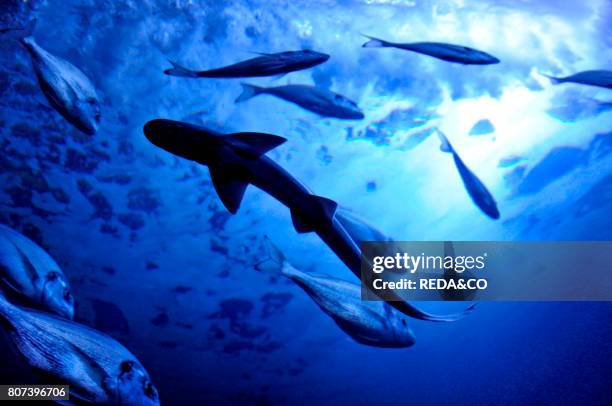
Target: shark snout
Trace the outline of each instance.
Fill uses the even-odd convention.
[[[161,119],[155,119],[150,121],[149,121],[144,125],[143,130],[145,136],[149,141],[155,145],[160,146],[164,134],[166,134],[170,126],[169,120]]]

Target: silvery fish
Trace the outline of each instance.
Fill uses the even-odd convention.
[[[32,20],[27,27],[20,29],[4,29],[3,32],[14,32],[30,55],[32,64],[41,90],[53,108],[57,111],[70,123],[84,133],[92,135],[97,131],[101,116],[99,100],[93,85],[83,72],[70,63],[51,54],[38,45],[32,36],[36,20]]]
[[[363,119],[364,115],[356,104],[352,101],[341,95],[322,88],[304,85],[287,85],[275,87],[261,87],[249,84],[242,83],[243,93],[236,99],[236,103],[245,101],[260,94],[269,94],[295,104],[307,110],[326,117],[331,117],[343,119]]]
[[[45,381],[69,385],[70,389],[70,397],[94,404],[115,405],[160,405],[157,391],[145,369],[131,353],[115,340],[106,335],[79,324],[39,312],[22,309],[10,303],[0,293],[0,326],[6,333],[14,347],[27,363],[44,377]]]
[[[474,49],[469,47],[444,43],[433,42],[395,43],[368,36],[364,36],[370,39],[362,46],[366,48],[372,48],[391,47],[410,51],[434,57],[445,61],[463,64],[480,65],[497,64],[501,60],[485,52]]]
[[[436,130],[441,142],[440,150],[444,152],[451,153],[465,187],[469,195],[473,201],[485,214],[493,219],[498,219],[500,216],[495,200],[491,194],[485,186],[471,170],[464,164],[462,160],[453,148],[444,134],[440,130]]]
[[[165,74],[175,76],[195,78],[229,78],[260,77],[280,75],[313,67],[322,63],[329,59],[329,55],[309,50],[301,50],[269,54],[262,53],[257,57],[224,67],[202,71],[196,71],[188,69],[170,60],[173,67],[164,71]]]
[[[266,237],[266,244],[268,252],[268,258],[255,266],[257,270],[283,275],[294,282],[307,293],[323,312],[332,318],[339,328],[356,341],[362,344],[378,347],[393,348],[403,348],[413,346],[416,340],[414,335],[408,324],[406,317],[382,301],[362,301],[360,286],[346,281],[319,274],[307,273],[295,269],[285,258],[278,248]]]
[[[10,294],[14,294],[21,299],[25,299],[28,305],[40,308],[71,320],[74,313],[74,300],[67,279],[57,263],[39,246],[23,235],[6,226],[0,224],[0,286],[4,286]]]
[[[555,77],[547,75],[543,75],[550,79],[553,84],[570,83],[575,83],[612,89],[612,71],[604,70],[592,70],[580,72],[566,77]]]

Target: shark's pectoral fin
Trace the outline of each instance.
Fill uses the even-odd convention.
[[[327,222],[332,219],[337,209],[338,205],[335,201],[324,197],[313,195],[309,195],[309,201],[311,204],[311,208],[307,214],[295,210],[291,210],[291,216],[294,227],[298,233],[303,233],[315,231],[318,223]]]
[[[237,152],[249,158],[258,158],[267,152],[284,143],[286,139],[277,135],[253,132],[241,132],[229,134],[224,137],[227,143],[233,147]]]
[[[209,168],[213,184],[217,193],[223,204],[230,213],[235,214],[239,209],[243,196],[248,185],[249,184],[232,176],[231,168],[210,166]]]

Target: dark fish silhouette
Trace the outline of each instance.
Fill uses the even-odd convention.
[[[164,73],[168,75],[195,78],[232,78],[259,77],[280,75],[313,67],[322,63],[329,59],[329,55],[309,50],[302,50],[300,51],[292,51],[270,54],[262,54],[258,57],[243,61],[235,64],[220,68],[202,71],[194,71],[186,68],[172,61],[168,61],[172,64],[172,68],[165,70]]]
[[[31,60],[40,88],[52,107],[74,126],[86,134],[93,135],[97,130],[101,117],[101,109],[99,100],[93,85],[83,72],[70,63],[51,54],[38,45],[32,36],[36,20],[32,20],[27,27],[20,29],[4,29],[3,33],[12,32],[29,52]]]
[[[282,99],[295,104],[305,109],[325,117],[331,117],[343,119],[363,119],[364,115],[356,104],[352,101],[341,95],[322,88],[305,85],[287,85],[275,87],[262,87],[249,84],[243,83],[243,92],[236,100],[237,103],[245,101],[260,94],[268,94]]]
[[[109,336],[73,322],[37,312],[19,308],[11,304],[0,293],[0,326],[6,333],[17,351],[30,366],[52,381],[69,385],[70,389],[70,396],[89,403],[109,405],[159,405],[158,393],[147,372],[137,359],[125,348]]]
[[[463,64],[480,65],[496,64],[501,61],[493,56],[485,52],[464,46],[434,42],[394,43],[369,36],[365,36],[371,40],[363,44],[363,47],[372,48],[391,47],[410,51],[434,57],[445,61]]]
[[[441,142],[440,150],[444,152],[451,153],[465,187],[469,195],[475,204],[488,216],[494,219],[498,219],[500,216],[495,200],[491,194],[485,186],[478,178],[463,162],[459,156],[455,151],[444,134],[440,130],[436,130]]]
[[[223,204],[232,214],[237,212],[247,186],[252,184],[274,197],[290,209],[294,227],[298,233],[315,232],[359,279],[361,275],[361,253],[358,242],[360,238],[351,234],[336,214],[338,205],[334,201],[314,194],[275,162],[263,154],[283,143],[287,140],[276,135],[247,132],[222,135],[206,128],[172,120],[156,119],[144,124],[144,134],[153,144],[173,154],[208,166],[214,186]],[[426,313],[396,296],[388,304],[409,316],[420,319],[434,321],[451,321],[462,317],[473,309],[471,308],[460,314],[443,316]]]
[[[543,75],[550,79],[553,84],[569,83],[573,83],[594,86],[612,89],[612,71],[604,70],[592,70],[581,72],[565,77],[556,77],[547,75]]]
[[[303,272],[293,267],[286,259],[280,250],[266,237],[266,247],[269,255],[265,260],[256,265],[256,269],[287,277],[301,287],[321,309],[325,313],[331,317],[342,330],[357,342],[371,346],[391,348],[403,348],[413,346],[416,339],[405,317],[383,301],[367,301],[361,300],[361,289],[359,285],[325,275]]]
[[[9,294],[15,294],[19,299],[24,298],[28,305],[40,308],[71,320],[74,313],[74,300],[67,279],[57,263],[39,246],[23,235],[5,226],[0,224],[0,286],[4,286]]]

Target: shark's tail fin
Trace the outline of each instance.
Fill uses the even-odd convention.
[[[23,40],[32,36],[36,25],[37,20],[34,18],[27,23],[24,27],[18,28],[4,28],[0,29],[0,34],[6,34],[10,38],[18,40]]]
[[[452,146],[443,132],[442,132],[438,129],[436,129],[436,132],[441,142],[440,149],[442,152],[453,153],[454,151],[453,147]]]
[[[186,68],[171,60],[167,60],[171,63],[172,67],[168,69],[164,70],[164,74],[173,76],[186,77],[196,78],[199,77],[198,73],[195,71],[190,70]]]
[[[252,98],[264,92],[265,88],[245,83],[241,83],[242,87],[242,92],[239,97],[235,100],[235,103],[238,103],[243,102]]]
[[[283,274],[283,270],[286,260],[286,259],[282,252],[271,241],[267,235],[264,237],[264,241],[266,252],[266,257],[260,262],[256,264],[254,268],[258,271],[267,273],[277,275]]]
[[[392,44],[388,42],[381,39],[362,34],[365,37],[369,39],[367,42],[362,45],[362,47],[367,48],[387,47],[392,46]]]

